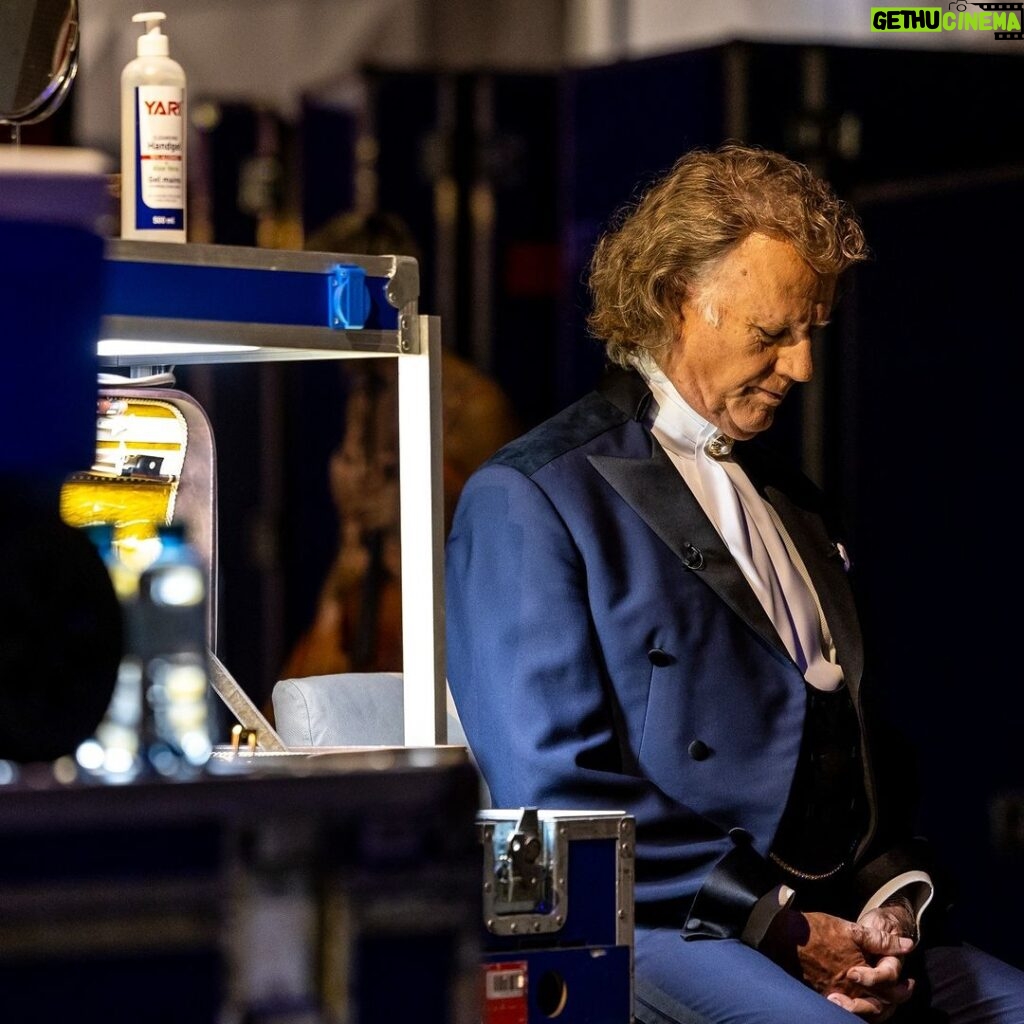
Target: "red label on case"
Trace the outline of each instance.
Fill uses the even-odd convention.
[[[483,1009],[482,1024],[528,1024],[528,1004],[527,963],[523,961],[483,964]]]

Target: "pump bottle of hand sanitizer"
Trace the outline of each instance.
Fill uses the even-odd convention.
[[[137,57],[126,65],[121,75],[121,237],[127,239],[186,242],[187,179],[186,174],[186,76],[181,66],[169,56],[169,38],[161,32],[164,12],[147,12],[134,15],[133,22],[144,23],[146,30],[137,41]]]

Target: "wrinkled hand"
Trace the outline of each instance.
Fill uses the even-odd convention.
[[[783,911],[776,920],[764,948],[765,953],[795,976],[837,1005],[866,1020],[880,1022],[889,1018],[913,993],[914,979],[900,977],[904,959],[913,947],[913,941],[900,934],[905,925],[896,911],[886,908],[870,912],[858,923],[821,913],[801,913],[791,910]]]

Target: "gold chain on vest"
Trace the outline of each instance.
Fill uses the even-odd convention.
[[[836,866],[824,872],[818,873],[812,873],[801,870],[789,864],[773,852],[769,851],[768,856],[775,864],[791,875],[804,881],[822,881],[834,876],[843,870],[847,865],[845,859]]]

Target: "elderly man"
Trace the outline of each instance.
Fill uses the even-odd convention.
[[[859,221],[823,180],[781,154],[732,144],[683,156],[601,239],[591,263],[592,332],[604,341],[611,368],[598,390],[503,449],[471,478],[460,500],[447,550],[448,677],[463,725],[496,805],[624,809],[636,817],[636,1015],[639,1022],[842,1022],[852,1013],[873,1021],[941,1010],[952,1021],[1024,1022],[1024,974],[940,932],[935,876],[923,844],[909,838],[902,771],[883,753],[872,720],[872,673],[865,660],[841,532],[821,492],[757,441],[792,388],[812,378],[812,336],[828,319],[840,276],[868,254]]]

